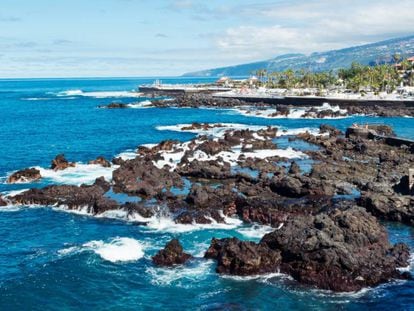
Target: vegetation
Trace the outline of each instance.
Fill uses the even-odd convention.
[[[406,86],[414,86],[414,63],[404,60],[400,62],[401,58],[396,54],[394,57],[395,64],[384,64],[373,66],[367,66],[356,63],[352,63],[350,67],[346,69],[340,69],[336,71],[314,72],[303,70],[295,71],[291,69],[280,72],[269,72],[266,70],[259,70],[254,73],[264,86],[271,88],[315,88],[319,89],[336,88],[345,88],[357,92],[371,91],[377,93],[382,92],[386,92],[390,93],[403,83]]]

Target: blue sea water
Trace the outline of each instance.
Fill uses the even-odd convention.
[[[0,310],[33,310],[80,309],[113,310],[156,310],[160,309],[183,310],[382,310],[414,310],[414,281],[399,281],[351,294],[338,294],[307,288],[282,275],[270,275],[254,278],[231,278],[218,276],[214,271],[214,262],[202,260],[202,254],[207,248],[212,237],[238,237],[242,239],[258,241],[269,228],[244,226],[238,223],[229,226],[191,227],[173,225],[163,218],[157,225],[145,227],[119,220],[78,215],[47,207],[8,207],[0,209]],[[194,134],[158,130],[156,126],[200,122],[237,123],[251,125],[276,125],[286,129],[301,128],[317,128],[320,123],[328,123],[343,129],[355,122],[371,122],[391,124],[399,135],[414,138],[414,120],[409,118],[389,118],[357,117],[329,120],[293,119],[269,119],[244,116],[230,110],[196,109],[100,109],[96,107],[116,101],[129,103],[148,99],[133,97],[132,92],[140,83],[152,83],[153,79],[43,79],[39,80],[0,80],[0,192],[4,193],[20,189],[43,186],[50,183],[87,180],[89,171],[80,171],[77,176],[54,176],[35,184],[8,185],[4,183],[5,177],[14,170],[33,166],[48,167],[52,158],[59,153],[64,153],[69,160],[84,163],[100,155],[110,158],[144,143],[155,143],[165,139],[189,140]],[[173,237],[178,237],[186,250],[196,257],[188,266],[172,269],[163,269],[152,266],[151,256]],[[406,242],[414,250],[414,229],[406,226],[386,223],[391,242]],[[202,82],[209,79],[182,79],[170,78],[163,81],[173,83]],[[289,147],[289,141],[282,138],[277,142],[281,148]]]

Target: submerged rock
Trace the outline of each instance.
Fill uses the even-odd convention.
[[[257,244],[253,242],[245,241],[241,241],[236,238],[217,239],[213,238],[211,244],[204,257],[209,259],[213,259],[217,261],[217,266],[216,271],[221,274],[239,275],[243,276],[260,274],[278,271],[281,260],[280,251],[271,249],[265,244]]]
[[[408,248],[401,246],[396,246],[398,251],[389,244],[385,228],[380,225],[376,219],[361,208],[355,207],[345,210],[335,210],[313,216],[299,216],[290,218],[280,229],[265,235],[261,241],[274,250],[281,251],[282,258],[281,271],[287,273],[301,283],[313,285],[319,288],[336,291],[356,291],[368,286],[374,286],[388,281],[394,278],[407,278],[408,276],[399,272],[396,268],[408,265]]]
[[[32,182],[41,179],[42,177],[39,170],[34,168],[28,168],[21,170],[14,173],[8,177],[7,182],[11,183]]]
[[[51,165],[51,169],[55,170],[56,171],[60,170],[64,170],[70,167],[75,167],[76,164],[68,161],[65,157],[64,154],[58,154],[52,161]]]
[[[184,264],[186,262],[193,256],[184,252],[183,248],[178,239],[174,239],[166,244],[165,248],[161,250],[154,256],[152,258],[153,263],[159,266],[171,266]]]

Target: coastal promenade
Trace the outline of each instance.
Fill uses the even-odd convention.
[[[305,106],[319,106],[324,103],[328,103],[332,105],[338,105],[342,107],[359,105],[370,106],[389,106],[410,107],[414,107],[414,99],[409,98],[405,99],[387,98],[383,99],[379,98],[356,98],[321,96],[282,96],[270,94],[239,94],[227,92],[223,93],[218,93],[211,95],[216,98],[225,98],[242,100],[246,102],[256,103],[261,102],[273,105],[282,105]]]

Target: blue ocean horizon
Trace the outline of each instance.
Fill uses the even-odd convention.
[[[89,308],[93,309],[138,310],[166,309],[177,310],[273,310],[277,308],[285,310],[414,310],[414,281],[395,281],[356,293],[336,294],[303,286],[282,274],[276,274],[250,278],[222,277],[215,273],[215,263],[201,258],[212,238],[237,237],[244,240],[258,241],[269,228],[235,224],[224,227],[189,227],[169,223],[167,219],[159,219],[151,226],[141,226],[117,219],[99,218],[66,212],[56,208],[28,206],[24,207],[9,206],[0,209],[0,310],[40,310]],[[4,194],[34,187],[42,187],[52,184],[72,184],[89,183],[99,176],[112,173],[107,170],[93,170],[84,165],[71,174],[52,174],[47,170],[52,159],[62,152],[69,161],[85,164],[100,155],[108,159],[135,150],[138,145],[156,143],[166,139],[191,140],[196,134],[173,131],[160,130],[159,126],[170,126],[195,122],[244,124],[248,126],[267,125],[277,126],[283,129],[317,129],[323,122],[344,130],[353,123],[383,123],[392,126],[398,135],[414,139],[414,122],[412,118],[397,117],[389,118],[366,116],[354,116],[338,119],[270,119],[244,115],[229,109],[156,108],[102,109],[97,107],[116,101],[128,104],[147,101],[153,98],[137,97],[135,93],[139,84],[150,84],[159,79],[166,83],[187,83],[214,82],[215,78],[162,77],[115,78],[70,78],[0,79],[0,193]],[[188,265],[174,269],[158,268],[152,264],[151,257],[172,238],[179,238],[185,249],[196,258]],[[7,184],[6,179],[12,172],[27,167],[37,167],[49,173],[42,181],[29,184]],[[405,242],[414,250],[414,228],[399,224],[385,223],[391,242]],[[280,145],[287,148],[290,143],[286,141]]]

